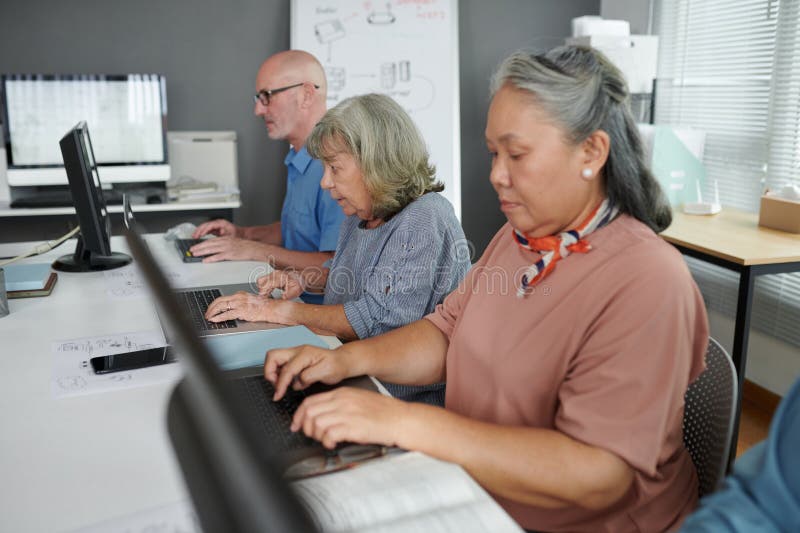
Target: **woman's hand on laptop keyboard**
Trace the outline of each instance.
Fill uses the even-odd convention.
[[[270,296],[275,289],[282,290],[281,300],[291,300],[300,296],[305,289],[302,278],[298,273],[285,270],[277,270],[270,273],[257,279],[257,284],[259,292],[262,296]]]
[[[280,307],[294,302],[272,299],[268,297],[241,291],[232,295],[219,297],[208,306],[205,317],[210,322],[221,322],[227,320],[242,320],[252,322],[261,322],[284,323],[281,319]]]
[[[410,403],[371,391],[349,387],[340,387],[334,390],[311,395],[304,400],[295,413],[290,428],[293,432],[302,430],[305,435],[321,442],[326,449],[334,449],[337,444],[344,442],[390,446],[398,445],[404,425],[397,422],[409,420],[409,411],[415,408]]]
[[[295,390],[302,390],[316,382],[321,382],[327,384],[335,384],[350,376],[347,360],[340,352],[308,345],[290,348],[270,350],[266,355],[264,370],[264,378],[275,386],[275,394],[272,400],[280,400],[284,395],[290,386]]]

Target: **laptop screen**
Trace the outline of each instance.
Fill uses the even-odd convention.
[[[139,235],[127,229],[125,233],[132,254],[136,260],[156,300],[167,337],[176,350],[180,362],[187,374],[173,393],[169,407],[168,420],[171,437],[200,519],[205,531],[316,531],[314,524],[290,486],[281,475],[283,466],[269,452],[270,444],[264,441],[246,414],[250,411],[240,404],[229,383],[204,344],[200,341],[173,294],[170,285]]]

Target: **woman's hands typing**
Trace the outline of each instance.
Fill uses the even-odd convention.
[[[259,277],[256,281],[260,295],[271,295],[274,290],[278,289],[282,291],[281,299],[290,300],[299,297],[305,289],[303,279],[298,273],[287,270],[276,270],[264,276]]]
[[[331,391],[315,394],[305,399],[294,415],[291,427],[293,431],[302,430],[304,434],[321,442],[326,448],[334,448],[338,442],[372,443],[391,446],[396,444],[396,430],[405,410],[405,402],[373,392],[349,387],[341,387]],[[345,350],[330,350],[306,345],[292,348],[271,350],[267,354],[264,370],[265,379],[273,383],[275,390],[274,400],[280,400],[291,386],[295,390],[304,389],[316,382],[335,384],[348,377],[361,374],[352,363]]]

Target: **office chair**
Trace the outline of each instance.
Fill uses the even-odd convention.
[[[714,338],[710,338],[705,358],[706,370],[689,386],[685,396],[685,409],[683,421],[684,444],[691,456],[697,471],[699,483],[699,496],[701,497],[714,491],[725,476],[731,445],[732,432],[738,393],[736,372],[730,357],[722,346]]]

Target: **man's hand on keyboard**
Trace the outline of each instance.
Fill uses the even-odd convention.
[[[213,235],[221,237],[225,236],[234,237],[244,237],[243,229],[228,221],[223,219],[218,219],[206,222],[197,227],[193,233],[192,238],[198,239],[206,235]]]
[[[267,249],[268,245],[259,242],[232,237],[221,237],[217,238],[205,240],[193,246],[190,250],[193,256],[203,257],[203,263],[210,263],[228,260],[232,261],[239,260],[245,260],[264,261],[268,254]]]
[[[227,320],[241,320],[255,322],[259,321],[264,322],[287,323],[281,319],[281,307],[294,302],[271,299],[267,296],[262,296],[241,291],[235,294],[218,298],[209,305],[205,317],[209,322],[221,322]]]

